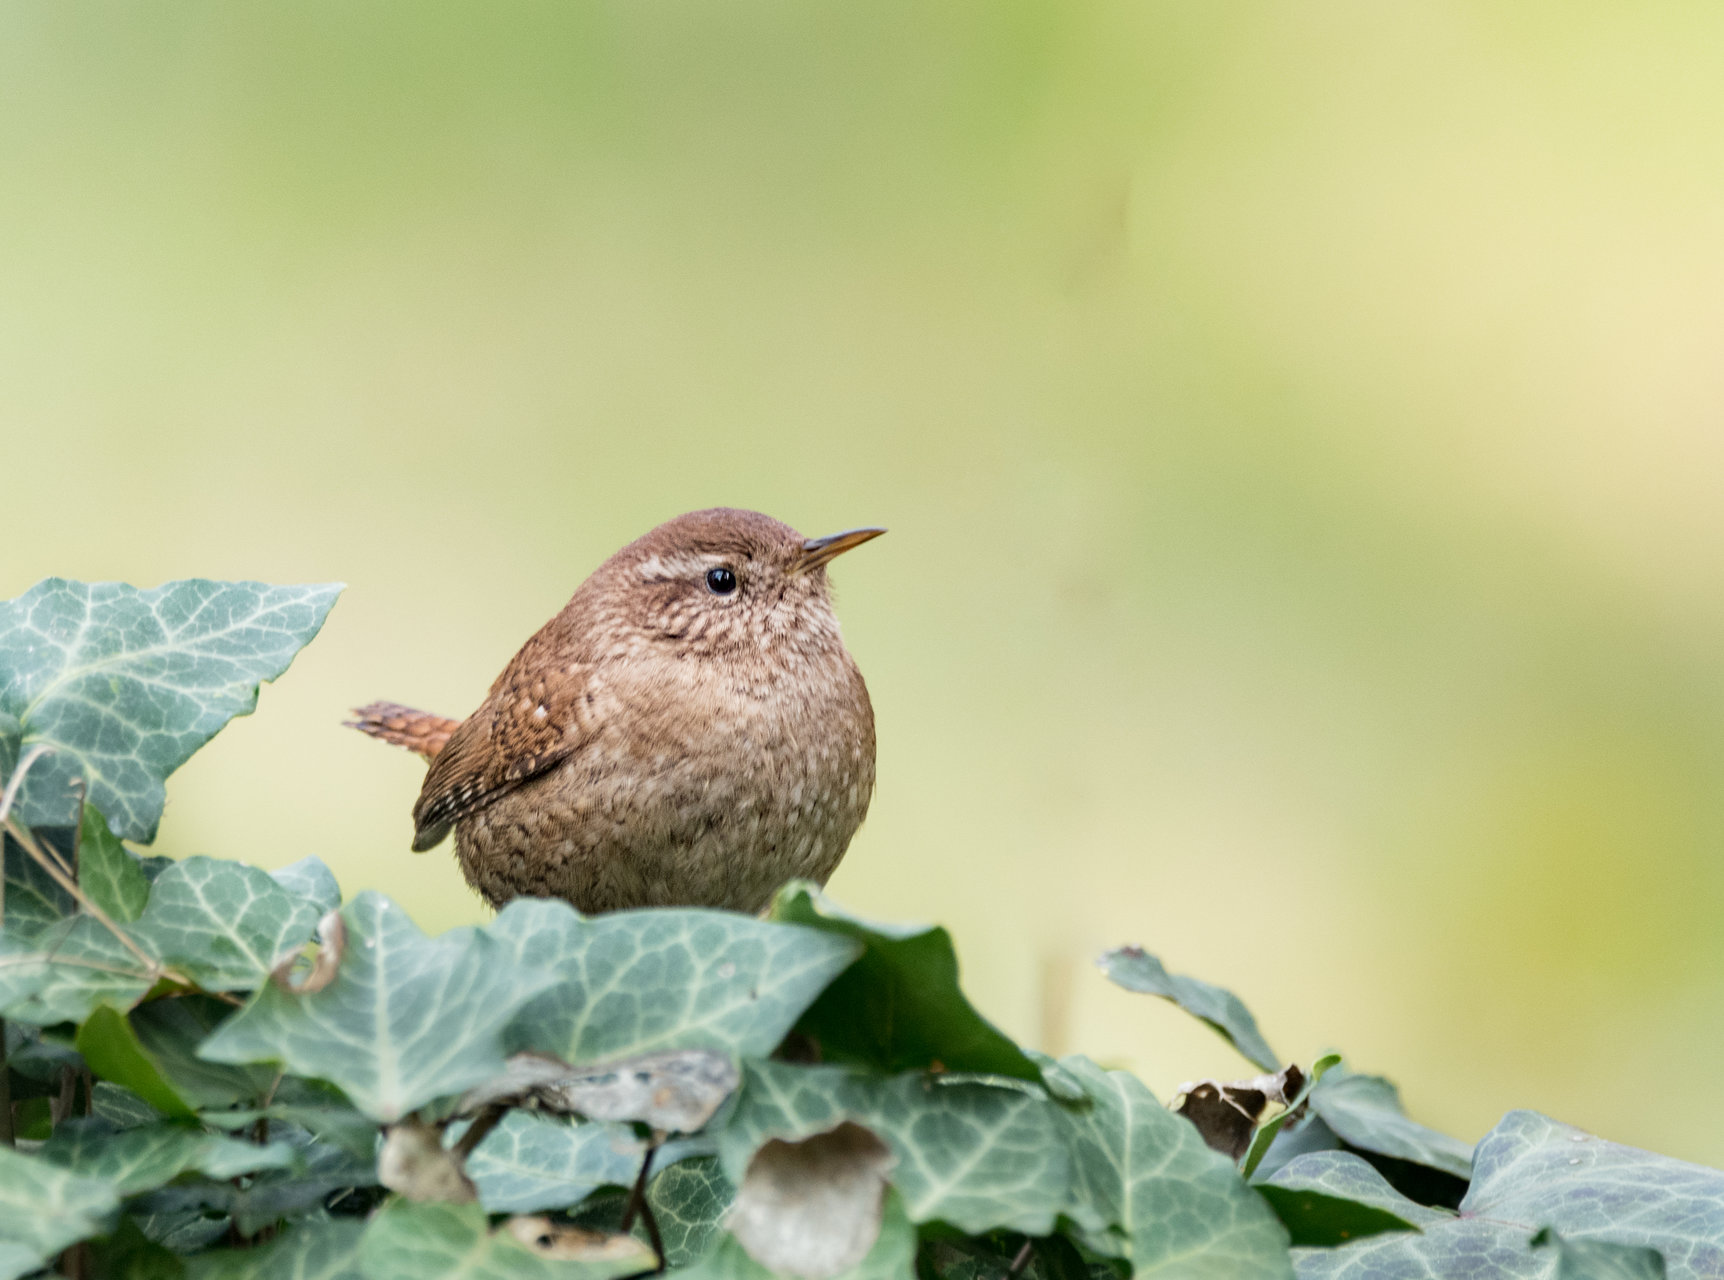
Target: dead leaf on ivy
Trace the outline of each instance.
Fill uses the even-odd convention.
[[[477,1199],[476,1189],[464,1172],[456,1155],[442,1146],[440,1129],[415,1119],[388,1127],[378,1161],[378,1177],[383,1186],[415,1201],[473,1202]]]
[[[770,1139],[753,1155],[725,1225],[755,1261],[776,1273],[812,1280],[829,1280],[855,1267],[869,1253],[880,1233],[888,1172],[896,1160],[888,1147],[867,1128],[846,1120],[831,1130],[797,1142]]]
[[[1304,1089],[1305,1075],[1296,1065],[1289,1065],[1279,1072],[1227,1083],[1211,1079],[1181,1085],[1169,1108],[1193,1122],[1209,1147],[1237,1160],[1248,1150],[1254,1130],[1273,1114],[1275,1107],[1284,1107]]]
[[[303,995],[314,994],[328,987],[337,975],[346,950],[347,934],[345,922],[338,909],[327,912],[318,923],[319,944],[308,972],[303,980],[297,983],[293,980],[293,971],[301,957],[301,952],[295,949],[279,959],[270,974],[270,979],[278,988],[290,994]]]
[[[592,1231],[571,1225],[558,1223],[542,1215],[510,1217],[504,1225],[515,1240],[539,1256],[548,1260],[604,1262],[618,1261],[637,1263],[647,1268],[658,1261],[649,1246],[632,1236]]]
[[[460,1101],[460,1110],[466,1114],[492,1104],[533,1104],[554,1112],[579,1114],[591,1120],[644,1123],[656,1131],[690,1133],[700,1130],[739,1083],[739,1071],[727,1055],[707,1049],[669,1050],[585,1067],[573,1067],[551,1056],[521,1053],[510,1058],[503,1074],[469,1091]]]

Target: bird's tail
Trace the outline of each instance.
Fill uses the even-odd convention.
[[[428,761],[435,759],[461,722],[386,701],[378,701],[353,710],[354,719],[343,722],[345,726],[411,751]]]

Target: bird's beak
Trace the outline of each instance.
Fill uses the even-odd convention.
[[[885,528],[868,527],[850,530],[822,537],[805,540],[800,553],[788,571],[788,576],[795,576],[821,567],[837,556],[885,533]]]

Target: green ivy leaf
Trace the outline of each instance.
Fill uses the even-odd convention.
[[[371,1187],[378,1183],[375,1149],[361,1158],[339,1145],[315,1139],[312,1133],[290,1124],[273,1124],[270,1131],[299,1152],[300,1163],[294,1168],[265,1172],[239,1188],[224,1185],[222,1199],[209,1201],[231,1214],[240,1232],[249,1235],[282,1219],[318,1212],[331,1195],[341,1189]]]
[[[1417,1231],[1427,1225],[1439,1225],[1453,1221],[1455,1215],[1418,1204],[1394,1189],[1373,1166],[1359,1156],[1341,1152],[1318,1152],[1295,1157],[1257,1188],[1286,1226],[1295,1245],[1335,1246],[1386,1232]]]
[[[0,713],[9,718],[4,752],[12,761],[35,742],[52,745],[54,753],[36,763],[19,798],[18,816],[29,826],[75,823],[78,778],[118,835],[147,842],[153,839],[164,802],[164,779],[234,716],[254,710],[260,683],[277,678],[320,628],[341,587],[337,584],[274,586],[254,582],[176,581],[148,591],[117,583],[89,584],[49,578],[16,599],[0,603]]]
[[[1225,1277],[1285,1277],[1291,1274],[1285,1232],[1265,1202],[1243,1182],[1230,1160],[1209,1148],[1193,1125],[1165,1109],[1138,1079],[1123,1071],[1105,1071],[1083,1056],[1071,1056],[1060,1061],[1082,1084],[1094,1103],[1087,1111],[1056,1108],[1056,1116],[1072,1154],[1071,1193],[1066,1208],[1084,1245],[1099,1254],[1130,1259],[1135,1275],[1171,1274]]]
[[[366,1224],[361,1218],[310,1218],[291,1225],[271,1242],[249,1248],[212,1250],[187,1258],[188,1280],[363,1280],[365,1274],[359,1266],[358,1249]]]
[[[685,1267],[711,1250],[722,1235],[722,1219],[735,1197],[735,1186],[726,1178],[718,1158],[707,1155],[674,1163],[653,1178],[646,1194],[661,1232],[668,1266]]]
[[[541,1256],[518,1242],[506,1229],[491,1230],[484,1209],[476,1204],[417,1203],[396,1198],[387,1203],[370,1222],[359,1248],[364,1274],[371,1280],[569,1280],[602,1280],[640,1270],[639,1258],[605,1262],[554,1261]]]
[[[751,1155],[770,1138],[798,1141],[851,1120],[868,1128],[891,1147],[897,1161],[889,1176],[913,1222],[941,1221],[969,1233],[1001,1228],[1037,1235],[1047,1234],[1069,1199],[1070,1163],[1056,1123],[1058,1106],[1030,1091],[963,1081],[946,1083],[920,1072],[884,1078],[841,1067],[808,1067],[776,1062],[747,1062],[737,1105],[718,1136],[725,1175],[739,1186]]]
[[[161,1113],[131,1090],[108,1081],[97,1080],[91,1093],[91,1114],[119,1131],[155,1122],[163,1118]]]
[[[150,894],[150,883],[140,862],[110,830],[106,820],[94,805],[86,805],[83,812],[77,865],[79,885],[95,904],[119,924],[134,921],[142,914]]]
[[[277,1073],[269,1067],[237,1066],[207,1062],[198,1056],[197,1049],[233,1011],[231,1007],[211,997],[198,994],[146,1001],[126,1016],[128,1023],[139,1044],[178,1095],[194,1108],[212,1110],[252,1104],[269,1090]]]
[[[297,1074],[330,1081],[371,1117],[390,1123],[436,1098],[459,1092],[503,1071],[502,1031],[523,1005],[554,980],[551,976],[511,965],[505,948],[481,932],[463,928],[429,940],[389,898],[367,890],[341,911],[349,939],[336,978],[326,989],[310,994],[293,993],[267,982],[241,1011],[225,1021],[199,1051],[207,1061],[240,1064],[275,1061]]]
[[[142,997],[156,980],[159,970],[142,962],[94,917],[78,914],[29,936],[15,938],[9,930],[0,933],[0,1015],[39,1025],[84,1021],[98,1005],[106,1003],[124,1009]]]
[[[320,915],[339,908],[342,896],[336,877],[325,863],[313,854],[270,873],[273,879],[297,897],[310,901],[319,909]]]
[[[1232,991],[1186,976],[1169,974],[1158,958],[1132,945],[1105,952],[1097,962],[1109,979],[1125,989],[1166,998],[1210,1026],[1262,1071],[1275,1072],[1283,1065],[1259,1031],[1252,1013]]]
[[[561,1118],[518,1109],[509,1111],[500,1123],[468,1156],[465,1170],[477,1187],[481,1203],[490,1212],[528,1213],[571,1207],[602,1185],[631,1185],[645,1156],[645,1147],[628,1124],[574,1123]]]
[[[1535,1249],[1553,1248],[1557,1251],[1558,1265],[1554,1280],[1665,1280],[1666,1270],[1663,1258],[1655,1249],[1594,1240],[1572,1241],[1547,1228],[1540,1231],[1530,1242]]]
[[[1567,1244],[1603,1243],[1660,1252],[1671,1280],[1706,1280],[1724,1273],[1724,1173],[1612,1143],[1528,1111],[1512,1112],[1480,1142],[1473,1164],[1473,1179],[1456,1218],[1424,1223],[1423,1235],[1387,1234],[1335,1249],[1302,1253],[1298,1263],[1301,1280],[1384,1280],[1412,1275],[1473,1274],[1547,1279],[1559,1273],[1565,1257],[1529,1243],[1544,1228],[1554,1229]],[[1597,1258],[1608,1252],[1614,1267],[1645,1265],[1644,1255],[1588,1250]]]
[[[118,1215],[119,1195],[108,1181],[76,1175],[34,1156],[25,1155],[0,1145],[0,1280],[11,1280],[46,1266],[53,1256],[70,1245],[106,1231]]]
[[[276,962],[288,951],[297,950],[310,936],[320,915],[317,905],[292,893],[263,870],[242,863],[193,855],[164,870],[150,889],[148,906],[132,932],[149,940],[165,961],[208,990],[253,990],[264,983]]]
[[[291,1167],[296,1160],[294,1149],[284,1142],[260,1145],[212,1134],[192,1125],[163,1121],[120,1131],[97,1117],[63,1121],[39,1152],[42,1159],[79,1175],[102,1180],[127,1197],[159,1187],[190,1170],[220,1180],[265,1170]]]
[[[79,1029],[75,1045],[90,1068],[105,1081],[128,1088],[165,1116],[187,1119],[195,1118],[194,1110],[166,1079],[158,1062],[142,1045],[125,1015],[108,1006],[100,1006],[94,1010]]]
[[[168,1248],[148,1238],[131,1217],[121,1218],[118,1229],[107,1236],[91,1241],[82,1262],[90,1274],[109,1280],[184,1280],[186,1269],[183,1260]]]
[[[797,1024],[797,1029],[817,1040],[825,1059],[871,1064],[892,1071],[943,1066],[947,1071],[1004,1076],[1041,1083],[1040,1071],[1021,1049],[977,1012],[960,989],[956,956],[948,932],[941,927],[875,924],[845,913],[808,882],[794,882],[781,889],[769,913],[772,919],[825,931],[862,944],[863,956],[829,985]]]
[[[7,833],[0,836],[4,852],[4,905],[3,920],[4,936],[20,943],[59,923],[77,911],[76,900],[63,888]],[[35,834],[40,842],[69,862],[73,832],[69,829],[37,829]]]
[[[202,1210],[187,1210],[169,1213],[128,1213],[128,1219],[136,1224],[147,1239],[181,1254],[196,1253],[229,1231],[232,1222],[226,1216],[210,1214]]]
[[[1480,1143],[1474,1162],[1472,1183],[1461,1205],[1461,1214],[1553,1228],[1567,1241],[1605,1240],[1660,1250],[1671,1277],[1724,1275],[1724,1172],[1613,1143],[1528,1110],[1512,1111]]]
[[[1473,1149],[1467,1144],[1415,1122],[1406,1116],[1396,1087],[1386,1079],[1336,1068],[1328,1072],[1311,1092],[1308,1105],[1343,1141],[1360,1150],[1410,1161],[1465,1179],[1471,1176]]]
[[[506,907],[487,932],[508,950],[519,969],[553,974],[557,983],[526,1006],[508,1031],[509,1048],[549,1053],[576,1065],[674,1048],[710,1048],[738,1055],[764,1055],[774,1049],[809,1002],[858,955],[859,947],[847,940],[727,912],[691,909],[617,912],[587,920],[558,900],[517,899]]]

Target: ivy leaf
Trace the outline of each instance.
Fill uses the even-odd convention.
[[[1282,1064],[1261,1034],[1251,1012],[1233,992],[1191,977],[1170,974],[1156,957],[1133,945],[1104,952],[1097,963],[1111,981],[1125,989],[1166,998],[1210,1026],[1262,1071],[1275,1072]]]
[[[1288,1229],[1295,1246],[1335,1246],[1386,1232],[1419,1230],[1424,1226],[1453,1222],[1454,1215],[1418,1204],[1395,1190],[1371,1164],[1359,1156],[1341,1152],[1320,1152],[1295,1157],[1257,1188]]]
[[[270,1089],[277,1073],[268,1067],[236,1066],[208,1062],[198,1056],[197,1049],[233,1010],[211,996],[190,995],[147,1001],[127,1015],[127,1022],[139,1045],[181,1099],[194,1108],[208,1110],[223,1109],[253,1103]]]
[[[143,963],[94,917],[77,914],[31,936],[15,939],[9,930],[0,933],[0,1015],[39,1025],[83,1021],[100,1003],[126,1009],[144,995],[159,975],[159,968]]]
[[[366,1225],[361,1218],[314,1218],[295,1223],[269,1243],[244,1249],[213,1250],[186,1258],[188,1280],[364,1280],[358,1261],[358,1247]]]
[[[263,984],[281,955],[302,945],[312,933],[320,914],[316,905],[290,892],[264,871],[242,863],[193,855],[164,870],[150,889],[148,906],[133,931],[149,940],[166,961],[208,990],[252,990]]]
[[[602,1185],[631,1185],[645,1155],[644,1145],[628,1125],[600,1123],[574,1123],[529,1111],[511,1110],[466,1159],[466,1173],[477,1186],[481,1203],[488,1212],[528,1213],[573,1206]]]
[[[1530,1242],[1535,1249],[1550,1247],[1557,1251],[1558,1263],[1555,1280],[1665,1280],[1666,1270],[1663,1258],[1655,1249],[1594,1240],[1572,1241],[1545,1227]]]
[[[484,1209],[479,1204],[419,1203],[394,1198],[371,1221],[360,1243],[360,1262],[368,1280],[532,1280],[602,1280],[640,1270],[638,1257],[591,1262],[565,1261],[545,1257],[523,1245],[504,1226],[491,1231]]]
[[[83,1176],[105,1181],[126,1197],[159,1187],[192,1169],[219,1180],[264,1170],[290,1167],[295,1161],[295,1151],[286,1143],[255,1144],[208,1133],[198,1127],[164,1121],[119,1131],[98,1118],[81,1118],[61,1122],[39,1152],[41,1159]]]
[[[127,1216],[148,1239],[177,1253],[188,1254],[202,1249],[229,1231],[232,1222],[226,1216],[209,1214],[200,1209],[166,1213],[131,1212]],[[188,1264],[195,1265],[194,1259],[187,1259]]]
[[[1471,1186],[1460,1207],[1463,1217],[1482,1217],[1556,1229],[1566,1241],[1604,1240],[1660,1250],[1671,1277],[1724,1275],[1724,1172],[1613,1143],[1534,1112],[1513,1110],[1478,1145]]]
[[[97,1080],[91,1094],[91,1114],[119,1131],[157,1122],[163,1115],[133,1091],[108,1081]]]
[[[522,1006],[555,979],[511,964],[506,949],[481,932],[463,928],[429,940],[389,898],[367,890],[342,910],[349,938],[342,964],[330,985],[312,994],[294,993],[268,982],[200,1048],[200,1056],[210,1061],[240,1064],[275,1061],[297,1074],[327,1080],[341,1088],[358,1108],[377,1120],[392,1122],[435,1098],[453,1094],[503,1071],[502,1031]]]
[[[123,584],[47,579],[16,599],[0,603],[0,714],[8,718],[4,753],[15,761],[31,744],[49,743],[54,753],[38,762],[24,784],[17,815],[26,825],[61,825],[77,821],[77,778],[118,835],[147,842],[154,837],[165,797],[164,779],[231,718],[254,710],[260,683],[277,678],[320,628],[341,587],[337,584],[274,586],[254,582],[176,581],[145,591]]]
[[[1398,1158],[1439,1170],[1464,1180],[1471,1176],[1473,1149],[1467,1144],[1415,1122],[1406,1116],[1396,1087],[1386,1079],[1336,1068],[1328,1072],[1311,1092],[1308,1105],[1344,1142],[1362,1151]]]
[[[241,1189],[224,1186],[225,1197],[214,1202],[231,1214],[240,1232],[249,1235],[281,1219],[299,1216],[319,1209],[333,1193],[341,1189],[371,1187],[377,1184],[377,1159],[374,1151],[361,1158],[333,1143],[314,1140],[313,1134],[289,1124],[273,1125],[271,1131],[298,1151],[301,1163],[296,1167],[264,1172]]]
[[[1179,1274],[1278,1278],[1290,1275],[1286,1234],[1267,1204],[1241,1180],[1232,1162],[1207,1146],[1194,1126],[1165,1109],[1138,1079],[1123,1071],[1105,1071],[1083,1056],[1063,1058],[1060,1063],[1080,1081],[1094,1104],[1087,1110],[1054,1109],[1072,1156],[1071,1194],[1065,1209],[1085,1246],[1105,1256],[1129,1258],[1135,1275],[1152,1275],[1170,1267]]]
[[[113,1186],[104,1180],[79,1176],[36,1158],[0,1145],[0,1280],[11,1280],[44,1267],[55,1254],[70,1245],[106,1231],[118,1214],[119,1198]]]
[[[97,906],[118,923],[134,922],[143,912],[150,893],[150,883],[140,862],[109,829],[106,819],[94,805],[86,805],[83,812],[77,864],[79,885]]]
[[[105,1081],[125,1087],[142,1098],[163,1115],[181,1119],[195,1119],[195,1111],[166,1079],[159,1064],[140,1042],[126,1016],[109,1006],[99,1006],[77,1031],[76,1047],[92,1071]]]
[[[722,1234],[722,1219],[735,1197],[735,1187],[725,1176],[717,1157],[703,1156],[675,1163],[653,1178],[646,1195],[661,1232],[667,1266],[684,1267],[709,1252]]]
[[[1550,1227],[1569,1246],[1599,1242],[1660,1252],[1671,1280],[1701,1280],[1724,1274],[1724,1173],[1611,1143],[1529,1111],[1512,1112],[1480,1142],[1474,1161],[1473,1179],[1456,1218],[1424,1224],[1423,1235],[1381,1235],[1336,1249],[1301,1253],[1300,1280],[1372,1280],[1411,1275],[1470,1274],[1548,1279],[1566,1263],[1574,1275],[1580,1259],[1530,1245],[1535,1235]],[[1598,1250],[1594,1258],[1609,1253],[1612,1266],[1645,1266],[1645,1255]]]
[[[886,1079],[842,1067],[810,1067],[774,1062],[747,1062],[737,1105],[718,1136],[724,1172],[734,1185],[740,1183],[752,1155],[769,1139],[800,1141],[849,1120],[866,1127],[890,1146],[897,1161],[889,1176],[913,1222],[942,1221],[968,1233],[1003,1228],[1035,1235],[1047,1235],[1069,1198],[1070,1163],[1055,1120],[1056,1105],[1029,1091],[964,1081],[946,1083],[920,1072]]]
[[[872,1064],[890,1072],[939,1066],[948,1071],[1002,1076],[1041,1083],[1040,1071],[1021,1049],[977,1012],[960,989],[956,956],[947,930],[932,926],[875,924],[845,913],[808,882],[794,882],[781,889],[770,910],[771,919],[821,930],[862,944],[862,957],[831,983],[798,1022],[797,1029],[817,1040],[824,1059]]]
[[[563,902],[519,898],[506,907],[487,932],[508,951],[520,969],[554,974],[556,984],[525,1006],[508,1031],[509,1048],[547,1053],[576,1065],[674,1048],[709,1048],[737,1055],[763,1055],[775,1048],[810,1001],[858,955],[859,947],[847,940],[725,912],[705,910],[626,911],[585,919]]]
[[[342,896],[336,877],[325,863],[313,854],[269,873],[280,885],[296,896],[312,902],[319,909],[319,915],[338,909],[341,904]]]
[[[0,833],[4,862],[4,935],[19,943],[59,923],[77,911],[76,900],[63,888],[8,834]],[[61,856],[69,866],[74,832],[70,829],[39,828],[33,834],[50,852]]]

